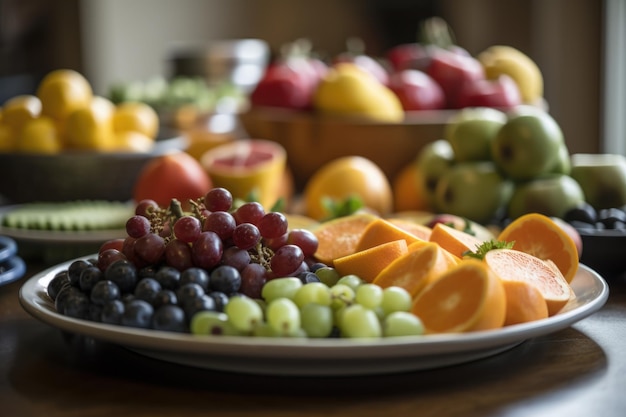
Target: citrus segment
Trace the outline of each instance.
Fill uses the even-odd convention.
[[[312,230],[318,240],[318,248],[314,256],[321,262],[325,263],[331,267],[335,259],[354,253],[358,242],[363,232],[368,224],[377,218],[374,214],[362,212],[324,222]]]
[[[558,268],[550,261],[546,261],[527,253],[512,249],[495,249],[486,253],[484,261],[502,281],[521,281],[530,283],[538,289],[546,302],[549,316],[554,315],[563,308],[574,295],[573,291]]]
[[[470,234],[441,223],[437,223],[433,228],[429,240],[438,244],[459,258],[462,258],[464,253],[468,251],[475,251],[483,242],[482,240]]]
[[[565,230],[549,217],[538,213],[530,213],[516,219],[502,230],[498,237],[498,241],[514,242],[513,249],[528,253],[543,260],[551,260],[559,269],[568,283],[572,281],[578,269],[579,263],[578,251],[575,243]]]
[[[373,281],[373,283],[383,288],[393,286],[397,286],[405,289],[414,297],[427,285],[452,266],[456,264],[452,262],[444,255],[443,250],[439,245],[431,242],[426,242],[423,246],[416,250],[411,250],[406,254],[399,257],[392,262],[379,273]]]
[[[411,311],[422,320],[427,333],[439,333],[462,332],[495,329],[500,328],[504,325],[506,309],[506,298],[503,284],[484,262],[472,258],[461,262],[449,269],[424,288],[420,294],[416,297]]]
[[[406,219],[400,218],[388,218],[387,220],[394,225],[416,236],[421,239],[428,240],[432,231],[432,229],[424,224],[420,224],[414,221]]]
[[[395,240],[404,239],[408,245],[420,239],[416,236],[398,227],[386,220],[381,218],[374,219],[374,221],[367,225],[356,246],[356,251],[364,250],[383,243]]]
[[[510,325],[528,322],[543,319],[548,317],[548,311],[547,304],[541,293],[537,287],[528,282],[522,281],[502,280],[507,300],[505,325]]]
[[[338,273],[343,276],[353,274],[358,276],[368,282],[372,282],[381,271],[385,268],[393,261],[408,252],[408,247],[405,240],[401,239],[384,243],[334,260],[334,266]]]

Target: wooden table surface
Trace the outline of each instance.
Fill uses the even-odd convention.
[[[70,337],[30,316],[19,304],[18,291],[25,280],[41,269],[31,264],[23,280],[0,287],[0,416],[81,416],[256,416],[395,416],[563,416],[605,417],[626,415],[626,277],[607,277],[610,288],[609,301],[600,311],[564,330],[528,341],[499,355],[469,363],[431,370],[380,376],[320,378],[255,376],[205,370],[177,365],[148,358],[120,347],[78,337]]]

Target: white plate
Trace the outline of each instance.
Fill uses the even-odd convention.
[[[65,331],[76,333],[121,345],[150,357],[190,366],[228,371],[261,374],[315,376],[339,376],[392,373],[426,369],[462,363],[494,355],[517,345],[528,339],[561,330],[599,310],[608,298],[608,284],[595,272],[582,264],[572,283],[576,297],[555,316],[534,322],[510,326],[502,329],[461,334],[451,334],[370,340],[340,339],[303,339],[202,336],[136,329],[69,318],[56,313],[53,303],[46,293],[47,285],[57,272],[68,268],[71,260],[33,276],[21,288],[19,298],[24,309],[41,321]]]

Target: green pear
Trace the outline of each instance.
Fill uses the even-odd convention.
[[[491,144],[500,128],[506,123],[507,117],[505,113],[493,108],[482,107],[480,108],[467,108],[463,109],[456,114],[449,120],[445,130],[445,137],[451,144],[457,162],[491,160]]]
[[[435,189],[440,178],[444,174],[448,171],[455,161],[454,153],[450,144],[446,139],[440,139],[428,143],[421,149],[416,159],[416,163],[419,171],[420,171],[427,202],[432,206],[434,202],[434,197]]]
[[[440,179],[435,192],[435,207],[439,212],[452,214],[463,217],[478,223],[486,224],[500,215],[511,195],[513,188],[513,183],[501,175],[492,161],[476,161],[456,164],[447,171]]]
[[[626,156],[615,154],[575,154],[571,156],[572,162],[571,175],[580,185],[584,193],[586,201],[593,206],[597,210],[607,208],[615,208],[626,205]]]
[[[564,142],[562,130],[555,120],[548,113],[537,111],[535,112],[527,112],[512,116],[499,131],[492,143],[492,158],[502,172],[512,179],[524,181],[539,177],[551,171],[557,162],[560,150]]]
[[[560,174],[548,174],[542,177],[516,184],[515,188],[509,202],[507,213],[509,218],[515,219],[525,214],[536,212],[547,216],[563,218],[566,212],[585,201],[584,193],[578,182],[568,175]]]

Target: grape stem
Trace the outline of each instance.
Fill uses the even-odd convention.
[[[271,258],[274,254],[272,250],[260,242],[256,245],[255,249],[250,251],[251,260],[255,263],[262,265],[265,269],[269,271],[271,270],[270,263]]]

